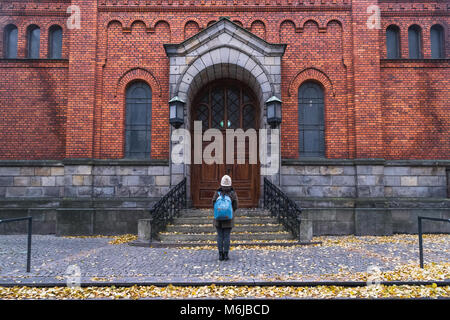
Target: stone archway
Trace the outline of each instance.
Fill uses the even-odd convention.
[[[250,88],[256,96],[259,105],[258,116],[259,128],[266,128],[266,118],[265,101],[274,96],[281,98],[281,59],[287,45],[269,43],[236,24],[225,18],[221,19],[192,37],[179,44],[165,44],[165,49],[170,61],[170,69],[169,82],[171,98],[177,96],[186,103],[184,127],[189,130],[191,123],[191,105],[197,93],[207,84],[220,79],[232,79],[240,81]],[[188,176],[188,189],[190,189],[190,170],[189,165],[171,167],[172,181],[177,181],[181,178],[176,176]]]

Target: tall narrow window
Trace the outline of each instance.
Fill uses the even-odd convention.
[[[433,59],[440,59],[445,58],[444,41],[444,30],[442,26],[440,25],[433,25],[431,28],[430,32],[431,46],[431,54]]]
[[[57,25],[53,25],[49,30],[49,43],[48,58],[53,59],[61,59],[62,57],[62,28]]]
[[[7,58],[12,59],[17,58],[17,48],[18,34],[18,30],[16,26],[11,24],[5,27],[4,32],[4,57]]]
[[[33,25],[28,27],[27,32],[27,56],[28,58],[37,59],[39,58],[40,42],[40,29],[37,25]]]
[[[299,141],[300,157],[325,157],[324,124],[324,93],[321,86],[314,82],[305,82],[299,89],[299,100],[298,104],[299,116]]]
[[[397,26],[393,25],[390,25],[386,30],[386,38],[387,58],[390,59],[399,59],[400,57],[400,30]]]
[[[127,89],[126,94],[126,123],[125,134],[126,138],[125,149],[125,156],[128,158],[150,158],[151,120],[152,94],[151,88],[145,82],[133,82]]]
[[[408,32],[409,55],[410,60],[411,59],[421,59],[422,57],[422,52],[421,48],[422,46],[421,33],[421,29],[418,25],[414,25],[409,27]]]

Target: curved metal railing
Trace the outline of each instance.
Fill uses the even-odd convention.
[[[270,211],[272,216],[276,217],[280,223],[298,239],[300,235],[300,223],[301,208],[292,200],[278,187],[266,178],[264,178],[264,208],[266,208]]]
[[[173,221],[173,218],[178,216],[182,208],[186,208],[186,177],[182,181],[172,188],[159,200],[153,206],[150,210],[150,214],[152,219],[152,238],[157,239],[160,232],[165,230],[167,225]]]

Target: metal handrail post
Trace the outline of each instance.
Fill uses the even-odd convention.
[[[443,222],[450,222],[450,219],[433,218],[429,217],[418,216],[418,226],[419,246],[419,254],[420,264],[420,268],[423,268],[423,237],[422,224],[422,220],[440,221]]]
[[[418,219],[418,228],[419,246],[419,252],[420,268],[423,268],[423,246],[422,229],[422,217],[419,216]]]
[[[4,223],[11,222],[19,221],[28,220],[28,224],[27,228],[28,233],[27,242],[27,261],[26,272],[30,272],[31,266],[31,250],[32,230],[32,218],[33,217],[29,216],[28,217],[24,217],[7,219],[0,219],[0,223]]]

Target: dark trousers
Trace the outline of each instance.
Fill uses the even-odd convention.
[[[231,228],[224,228],[216,227],[217,233],[218,234],[217,239],[217,243],[219,252],[229,252],[230,244],[230,240]]]

